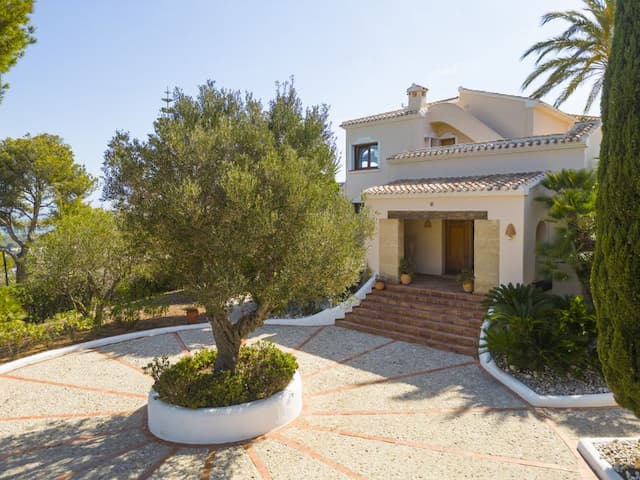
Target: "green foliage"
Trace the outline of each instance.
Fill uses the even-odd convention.
[[[467,269],[462,269],[458,275],[457,276],[457,281],[461,283],[468,281],[474,280],[474,274],[473,270]]]
[[[532,285],[510,284],[493,288],[485,300],[485,306],[489,309],[485,319],[490,323],[485,332],[485,341],[482,347],[488,349],[495,358],[504,358],[508,364],[522,370],[542,371],[547,368],[563,373],[570,372],[579,376],[581,371],[598,367],[596,351],[596,328],[594,315],[581,297],[563,297],[546,294]]]
[[[253,345],[241,348],[235,374],[228,370],[214,372],[214,366],[217,355],[215,348],[202,350],[190,357],[184,357],[171,366],[166,357],[156,358],[144,369],[155,381],[153,387],[160,399],[171,404],[191,408],[218,407],[232,405],[266,398],[285,388],[290,382],[298,366],[293,356],[278,349],[273,343],[261,341]]]
[[[216,88],[210,81],[201,88],[195,99],[176,90],[173,103],[155,123],[154,132],[146,142],[131,139],[127,133],[116,133],[105,156],[105,195],[126,218],[128,228],[159,251],[207,311],[220,352],[215,370],[234,369],[241,339],[260,325],[272,313],[294,303],[302,305],[319,298],[338,299],[357,279],[364,262],[364,240],[373,230],[369,218],[355,213],[335,181],[336,151],[325,105],[303,109],[293,86],[287,83],[279,87],[267,110],[251,96]],[[231,306],[229,299],[250,298],[254,309],[243,309],[237,322],[230,322]]]
[[[10,287],[2,287],[0,290],[0,322],[4,322],[18,320],[23,320],[26,318],[27,314],[20,301],[15,295]]]
[[[94,327],[93,319],[89,318],[74,310],[72,310],[65,312],[59,312],[45,322],[43,326],[48,330],[50,339],[61,335],[66,335],[71,341],[75,341],[77,337],[77,332],[89,330]]]
[[[28,136],[17,139],[8,138],[0,143],[0,233],[3,239],[0,249],[10,255],[16,263],[16,280],[20,283],[26,281],[28,268],[25,263],[25,258],[32,243],[40,232],[47,229],[60,214],[77,206],[86,197],[93,187],[94,181],[86,172],[84,168],[74,162],[72,150],[56,135],[42,134],[32,137]]]
[[[124,325],[128,328],[133,328],[139,320],[145,317],[157,317],[165,313],[168,307],[164,305],[159,305],[155,304],[152,297],[131,301],[126,301],[121,299],[113,303],[110,309],[109,314],[110,318],[117,323]]]
[[[10,321],[0,322],[0,352],[6,352],[9,356],[14,357],[20,353],[25,347],[48,339],[48,330],[41,324],[35,324],[29,323],[19,320],[8,320]]]
[[[618,403],[640,416],[640,307],[640,290],[637,283],[640,277],[640,145],[640,63],[640,3],[635,0],[618,0],[614,39],[608,68],[605,78],[602,103],[603,135],[598,172],[599,193],[596,204],[597,224],[597,241],[594,259],[592,283],[598,323],[598,351],[605,378]]]
[[[92,315],[98,324],[102,323],[103,312],[106,307],[114,304],[125,294],[127,280],[136,270],[140,261],[129,249],[129,245],[121,230],[115,214],[105,210],[83,206],[63,215],[54,222],[53,229],[39,237],[32,247],[28,259],[30,265],[30,275],[28,286],[31,291],[43,293],[45,298],[63,299],[63,304],[70,304],[85,316]],[[128,305],[130,300],[128,296],[123,301]]]
[[[33,36],[35,29],[30,23],[30,15],[33,11],[33,0],[0,0],[0,103],[5,91],[9,86],[7,83],[2,83],[1,76],[6,73],[16,64],[18,59],[23,56],[24,51],[29,44],[35,43],[35,39]]]
[[[548,207],[549,222],[557,225],[553,242],[539,246],[539,252],[545,260],[544,271],[550,276],[558,280],[565,280],[569,277],[564,266],[569,266],[581,284],[583,296],[591,304],[591,296],[590,281],[595,243],[595,221],[596,175],[593,170],[568,170],[564,169],[558,172],[549,172],[540,184],[554,193],[550,196],[536,198]]]
[[[577,89],[588,81],[594,81],[583,112],[587,113],[602,88],[604,74],[606,70],[611,49],[614,27],[613,27],[616,8],[616,0],[583,0],[584,7],[582,11],[573,10],[561,12],[549,12],[542,17],[542,25],[559,19],[569,24],[567,29],[561,34],[544,41],[537,42],[522,55],[523,59],[533,54],[537,55],[535,63],[536,67],[523,83],[522,88],[527,88],[540,77],[547,76],[545,82],[532,93],[533,98],[541,98],[557,87],[565,85],[554,104],[557,108],[568,99]]]
[[[414,267],[412,263],[406,258],[402,258],[400,261],[399,266],[399,273],[402,274],[406,274],[410,275],[414,273]]]

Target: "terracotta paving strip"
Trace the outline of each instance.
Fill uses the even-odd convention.
[[[478,361],[470,361],[462,363],[413,372],[411,373],[388,377],[380,379],[345,385],[331,389],[309,394],[310,397],[322,396],[354,389],[378,384],[388,382],[424,375],[435,373],[451,369],[464,367],[472,365],[477,365]]]
[[[304,378],[308,378],[324,372],[338,368],[351,361],[360,357],[378,350],[385,347],[389,345],[397,342],[397,340],[391,340],[382,344],[359,353],[343,359],[337,361],[336,364],[330,365],[319,369],[302,376]]]
[[[35,383],[54,386],[101,393],[105,394],[136,398],[147,398],[148,395],[129,392],[125,392],[106,389],[95,387],[84,386],[51,381],[17,376],[5,374],[0,374],[0,378],[11,380]]]
[[[251,445],[246,445],[245,449],[250,459],[254,465],[258,472],[260,476],[263,480],[273,480],[267,468],[255,450]]]
[[[130,451],[142,449],[152,442],[145,440],[144,441],[129,447],[120,450],[98,459],[96,461],[90,462],[82,466],[75,469],[71,469],[66,473],[56,477],[56,480],[66,480],[79,473],[82,473],[94,469],[100,465],[116,458]]]
[[[155,471],[159,469],[169,458],[175,455],[178,450],[178,447],[172,447],[168,452],[153,463],[138,477],[138,480],[145,480],[152,476]]]
[[[108,358],[109,359],[114,361],[133,370],[146,376],[143,369],[137,366],[127,362],[123,360],[116,355],[112,353],[99,349],[94,349],[93,351]]]
[[[399,410],[357,410],[335,411],[308,411],[305,415],[314,416],[392,416],[396,415],[445,414],[485,413],[500,412],[508,412],[527,411],[528,407],[461,407],[459,408],[435,408],[421,409]]]
[[[325,464],[352,479],[361,480],[366,480],[366,477],[363,476],[346,467],[327,458],[299,443],[287,437],[285,437],[280,434],[269,435],[271,438],[287,446],[295,449]]]
[[[30,416],[10,417],[0,418],[0,422],[19,421],[56,419],[57,418],[80,418],[101,417],[105,417],[121,415],[130,415],[138,410],[127,410],[125,411],[95,412],[87,413],[61,413],[57,414],[55,413],[44,415]]]
[[[569,472],[576,472],[576,468],[572,466],[567,466],[512,457],[482,453],[455,448],[446,447],[407,440],[403,440],[387,437],[371,435],[337,429],[306,424],[298,427],[306,430],[327,432],[349,437],[358,438],[366,440],[381,442],[410,447],[442,453],[494,461],[502,463],[515,464],[532,467],[548,469]]]
[[[183,354],[183,355],[187,356],[191,356],[191,352],[190,350],[185,343],[179,333],[180,332],[173,332],[172,335],[175,339]]]
[[[293,348],[296,350],[300,350],[305,346],[314,338],[323,331],[326,327],[327,326],[322,326],[318,328],[313,332],[313,333],[300,344],[297,346]]]
[[[578,469],[582,478],[586,480],[597,479],[596,475],[593,472],[577,449],[577,445],[570,441],[561,430],[558,425],[539,408],[531,408],[532,413],[538,417],[541,421],[551,428],[556,435],[561,439],[564,444],[571,452],[576,459]]]
[[[204,465],[200,477],[201,480],[209,480],[214,463],[215,458],[216,454],[216,449],[210,449],[205,459]]]

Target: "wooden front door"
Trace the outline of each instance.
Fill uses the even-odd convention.
[[[445,220],[445,274],[456,274],[464,269],[473,270],[473,220]]]

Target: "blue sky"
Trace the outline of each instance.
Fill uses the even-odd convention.
[[[0,138],[47,132],[60,135],[74,150],[77,162],[84,164],[93,175],[99,176],[105,148],[115,130],[125,130],[140,138],[149,133],[162,105],[163,90],[177,86],[190,94],[209,78],[220,86],[252,92],[266,101],[274,92],[274,82],[294,75],[297,88],[304,104],[328,103],[340,150],[344,151],[344,134],[338,126],[342,120],[401,107],[406,89],[413,81],[429,87],[429,100],[456,96],[458,86],[521,95],[520,85],[532,68],[532,61],[520,62],[521,53],[533,43],[559,31],[562,25],[539,27],[540,16],[549,11],[582,7],[581,0],[503,0],[395,1],[360,0],[288,1],[140,0],[132,1],[38,0],[33,18],[38,42],[28,48],[23,58],[3,79],[12,84],[0,108]],[[585,88],[563,106],[564,111],[581,114],[587,92]],[[590,113],[598,114],[598,105]]]

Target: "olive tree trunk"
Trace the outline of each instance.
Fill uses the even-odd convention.
[[[217,308],[206,307],[212,329],[212,333],[215,341],[217,352],[216,360],[214,366],[214,371],[219,372],[224,370],[228,370],[235,374],[235,372],[243,339],[251,332],[263,325],[270,312],[270,307],[267,305],[260,305],[254,311],[242,315],[235,323],[231,320],[229,312],[223,312]]]

